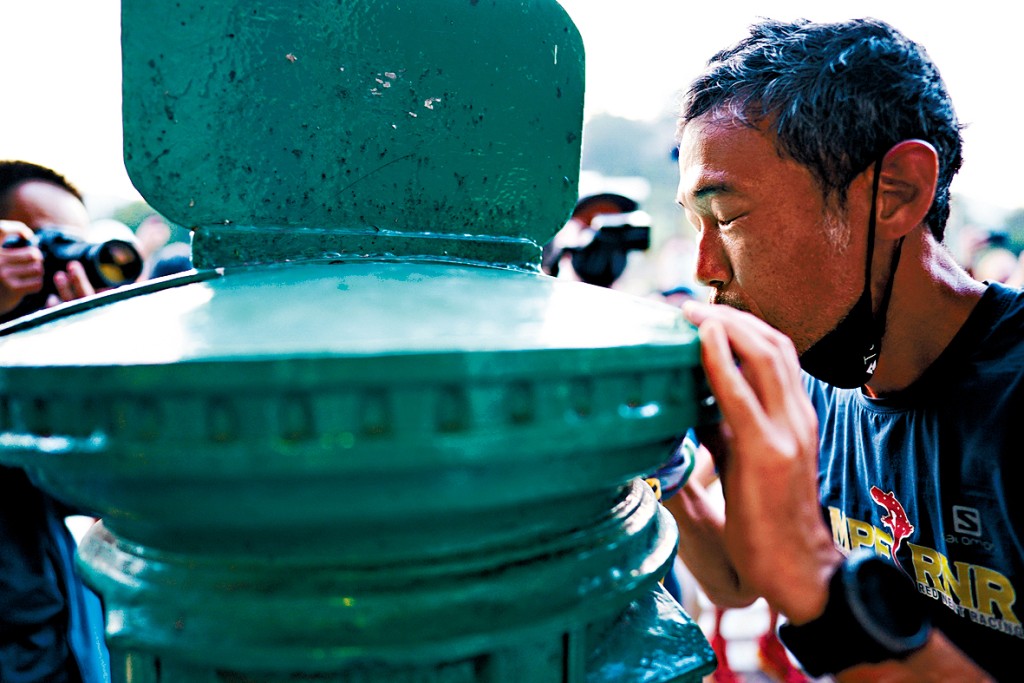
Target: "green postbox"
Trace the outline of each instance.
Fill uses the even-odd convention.
[[[0,461],[24,467],[42,487],[103,517],[79,548],[79,569],[104,600],[115,681],[138,683],[429,682],[697,681],[715,665],[700,631],[657,584],[675,554],[675,526],[638,476],[657,468],[680,433],[701,419],[699,359],[693,332],[670,307],[539,274],[540,247],[569,215],[577,189],[583,90],[583,49],[575,27],[554,0],[261,0],[245,3],[123,1],[125,159],[134,183],[155,209],[193,230],[196,271],[103,294],[13,322],[0,330]]]

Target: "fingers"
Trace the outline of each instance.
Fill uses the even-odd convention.
[[[715,319],[720,321],[732,331],[746,330],[769,339],[774,343],[792,347],[786,336],[767,323],[751,314],[725,305],[709,304],[691,300],[683,304],[683,311],[687,318],[696,325],[700,326],[705,320]],[[795,350],[792,355],[795,359]]]
[[[785,364],[779,368],[787,371],[786,379],[799,381],[799,361],[795,349],[787,336],[765,322],[750,314],[727,306],[688,302],[684,311],[694,324],[700,325],[704,320],[713,319],[719,320],[725,327],[735,351],[742,361],[744,356],[759,357],[764,360],[769,355],[776,356]]]
[[[68,263],[66,272],[56,272],[53,277],[54,286],[61,301],[70,301],[92,295],[95,291],[90,282],[82,265],[75,260]]]
[[[723,434],[729,458],[752,459],[755,470],[769,469],[782,464],[763,455],[771,451],[777,458],[803,460],[802,469],[814,472],[818,443],[817,417],[802,384],[798,358],[791,342],[778,331],[747,313],[726,307],[695,303],[685,306],[686,317],[700,325],[701,352],[706,375],[723,417]],[[718,461],[724,477],[727,473],[719,456]]]
[[[821,566],[831,561],[835,553],[831,537],[820,516],[817,482],[818,452],[817,416],[803,387],[797,355],[791,342],[783,334],[748,313],[726,307],[689,302],[684,308],[685,317],[699,326],[702,358],[707,378],[723,416],[721,431],[726,447],[725,468],[717,457],[727,505],[721,534],[727,557],[743,584],[762,595],[785,613],[803,608],[808,601],[808,586],[817,586]],[[788,560],[780,565],[780,556]]]
[[[23,247],[19,248],[6,248],[0,249],[0,288],[22,295],[39,291],[43,284],[43,260],[41,252],[36,247]]]
[[[725,422],[731,424],[757,423],[762,421],[763,411],[760,400],[735,363],[728,335],[720,321],[712,319],[704,322],[699,329],[702,359],[710,388],[715,396]]]
[[[712,373],[724,380],[736,382],[741,378],[752,387],[758,400],[768,412],[785,409],[792,392],[802,389],[798,359],[792,344],[786,336],[752,315],[728,307],[688,302],[684,309],[686,316],[701,327],[701,339],[705,344],[705,330],[709,325],[713,327],[712,339],[722,353],[713,353],[711,362],[724,366],[713,371],[709,363],[704,364],[710,378]],[[724,365],[736,366],[731,357],[733,353],[740,363],[738,372]],[[728,348],[729,354],[723,353]]]

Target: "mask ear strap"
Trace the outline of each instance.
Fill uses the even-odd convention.
[[[890,266],[889,277],[880,302],[878,315],[874,319],[877,343],[879,347],[886,328],[887,312],[903,245],[904,237],[900,237],[895,246]],[[883,158],[881,156],[875,163],[875,171],[873,181],[871,212],[869,220],[868,251],[866,270],[866,284],[870,297],[871,266],[875,235],[877,200]]]
[[[875,323],[877,337],[880,341],[884,335],[886,327],[887,312],[894,284],[896,271],[899,263],[904,237],[900,237],[896,244],[892,258],[889,278],[880,303],[880,309]]]
[[[870,298],[871,269],[875,239],[876,225],[877,197],[879,188],[883,157],[879,157],[874,164],[874,173],[872,183],[871,213],[869,217],[869,224],[866,261],[865,270],[865,287]]]

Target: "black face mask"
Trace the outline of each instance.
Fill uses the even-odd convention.
[[[875,164],[869,225],[865,280],[862,295],[839,324],[800,356],[801,367],[812,376],[839,388],[857,388],[866,384],[873,375],[881,348],[881,341],[885,331],[886,316],[897,266],[899,261],[903,238],[898,241],[893,254],[890,273],[877,316],[873,313],[870,286],[876,219],[876,203],[880,177],[881,163],[880,158]]]

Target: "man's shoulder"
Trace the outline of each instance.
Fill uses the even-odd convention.
[[[1024,322],[1024,289],[1012,287],[997,282],[989,283],[982,299],[982,304],[986,304],[1000,320]]]
[[[978,305],[978,309],[967,324],[975,328],[979,341],[975,350],[977,357],[1014,366],[1021,366],[1020,361],[1024,356],[1024,290],[1007,287],[998,283],[992,283]]]

